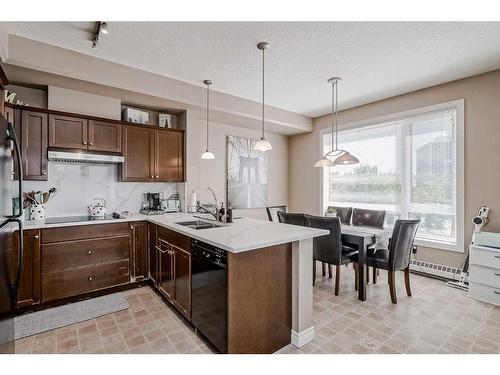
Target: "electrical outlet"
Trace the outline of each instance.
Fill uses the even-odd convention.
[[[417,252],[417,246],[413,246],[412,250],[413,254],[416,254]]]

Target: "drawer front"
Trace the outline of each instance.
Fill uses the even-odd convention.
[[[494,269],[486,267],[471,264],[469,270],[470,281],[476,283],[486,285],[500,289],[500,269]]]
[[[70,241],[51,243],[42,245],[42,272],[48,272],[66,270],[66,269],[99,264],[120,260],[129,259],[131,238],[129,235],[123,235],[119,237],[112,237],[74,241]]]
[[[496,251],[492,250],[493,251],[478,248],[474,247],[471,247],[470,252],[470,264],[474,264],[488,267],[492,268],[496,268],[500,269],[500,251]]]
[[[97,265],[82,267],[58,272],[42,273],[42,301],[47,302],[78,295],[102,289],[129,283],[129,260],[121,261]]]
[[[42,230],[42,243],[46,243],[77,240],[104,237],[117,236],[125,234],[130,234],[130,223],[114,223],[112,224],[97,224],[65,227],[45,229]]]
[[[157,225],[157,234],[158,238],[163,240],[180,248],[186,251],[190,252],[190,247],[191,241],[189,237],[183,235],[166,228]]]
[[[470,283],[469,288],[469,296],[473,298],[499,306],[500,306],[500,288],[494,288],[475,283]]]

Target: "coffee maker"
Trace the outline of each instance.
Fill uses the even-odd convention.
[[[144,193],[143,198],[142,208],[140,212],[148,215],[161,214],[165,212],[161,209],[161,201],[163,198],[163,193]]]

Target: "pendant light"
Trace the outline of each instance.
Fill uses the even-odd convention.
[[[349,165],[359,163],[358,159],[347,151],[338,148],[338,82],[342,79],[339,77],[333,77],[328,80],[328,82],[332,87],[331,121],[331,150],[315,163],[314,167],[328,167],[338,165]]]
[[[257,46],[258,49],[262,51],[262,131],[260,140],[255,144],[254,148],[255,150],[264,152],[272,149],[271,143],[265,139],[265,64],[265,60],[264,53],[267,48],[269,48],[269,44],[266,42],[260,42]]]
[[[215,159],[215,157],[213,153],[209,151],[209,104],[210,86],[213,82],[209,80],[205,80],[202,82],[206,85],[207,89],[207,95],[206,116],[206,151],[202,154],[201,159],[210,160]]]

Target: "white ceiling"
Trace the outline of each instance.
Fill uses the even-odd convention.
[[[90,46],[90,39],[94,26],[91,22],[10,22],[5,25],[10,33],[199,85],[203,79],[212,79],[214,90],[257,101],[261,101],[261,55],[255,44],[260,41],[269,41],[270,47],[266,53],[266,103],[278,107],[314,117],[328,113],[330,104],[330,90],[326,80],[337,74],[344,79],[339,87],[339,105],[341,109],[359,105],[430,86],[500,68],[500,22],[484,23],[469,22],[451,23],[326,22],[294,23],[272,22],[261,23],[185,22],[109,22],[110,33],[101,37],[101,46],[93,50]]]

